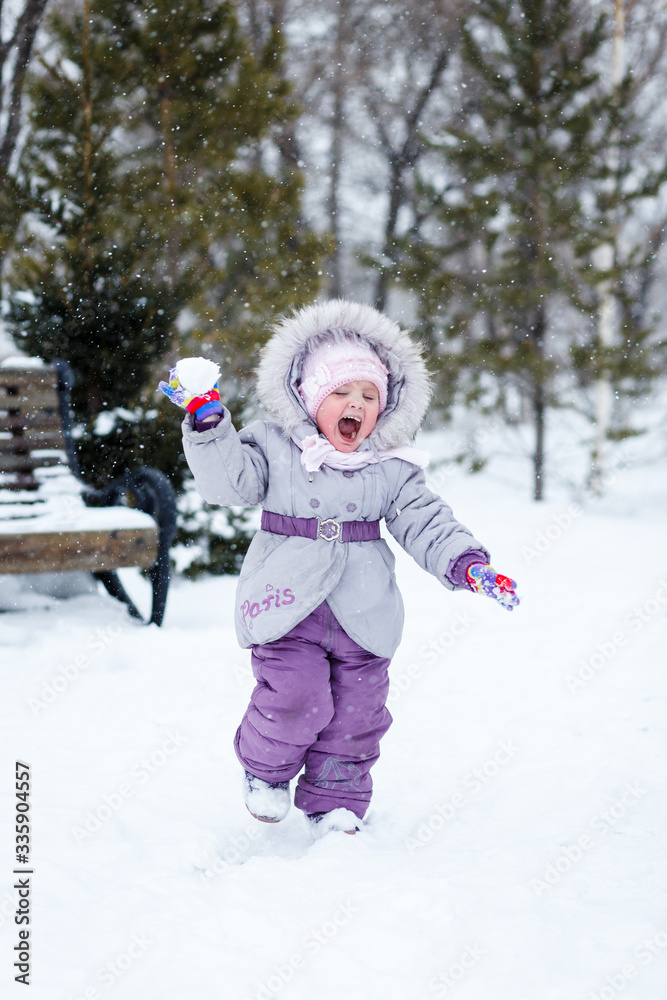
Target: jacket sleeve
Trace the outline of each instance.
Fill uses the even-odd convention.
[[[450,566],[467,551],[484,555],[486,563],[490,558],[488,552],[464,525],[457,521],[451,509],[442,498],[428,489],[423,470],[414,466],[408,466],[407,476],[403,471],[408,463],[396,462],[402,466],[392,504],[385,516],[387,528],[396,540],[415,560],[421,567],[432,574],[448,589],[460,589],[447,574]],[[394,478],[387,469],[390,481]]]
[[[229,411],[225,408],[222,420],[209,430],[197,431],[194,427],[194,417],[190,414],[186,415],[182,425],[184,453],[199,492],[206,501],[213,504],[239,506],[254,506],[264,499],[268,486],[267,432],[265,423],[258,421],[237,432],[232,423]]]

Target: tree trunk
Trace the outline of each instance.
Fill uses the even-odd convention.
[[[404,167],[401,156],[393,156],[390,161],[389,193],[390,192],[388,211],[385,227],[383,255],[387,259],[395,263],[395,243],[398,214],[405,200],[405,188],[402,175]],[[385,310],[388,291],[389,272],[383,267],[379,270],[375,300],[375,308],[381,311]]]
[[[327,211],[330,231],[333,238],[333,249],[328,262],[330,272],[329,293],[335,299],[343,296],[343,276],[342,272],[343,250],[341,239],[341,176],[344,151],[345,110],[345,83],[346,71],[345,62],[346,44],[345,32],[349,19],[350,7],[349,0],[342,0],[337,18],[333,57],[333,73],[332,92],[333,104],[330,125],[331,132],[330,151],[329,188],[327,203]]]
[[[2,223],[0,227],[0,268],[11,244],[22,214],[20,202],[15,189],[15,183],[10,171],[20,132],[22,96],[26,73],[31,56],[35,36],[48,0],[27,0],[22,11],[17,17],[11,34],[4,41],[0,40],[0,193],[2,197]],[[3,25],[6,29],[11,16],[6,18],[0,2]]]
[[[546,319],[544,305],[539,305],[530,331],[535,353],[535,372],[532,396],[532,402],[535,433],[535,447],[533,459],[534,475],[534,500],[539,501],[544,499],[545,426],[546,410],[546,388],[543,368]]]
[[[4,133],[0,142],[0,180],[3,180],[9,169],[10,161],[16,146],[20,125],[21,102],[23,85],[36,33],[48,0],[28,0],[21,14],[17,19],[12,36],[5,42],[0,45],[0,93],[1,109],[6,117]],[[7,73],[8,59],[14,54],[13,64]]]
[[[342,71],[338,62],[335,69],[334,100],[331,125],[330,166],[328,206],[329,227],[333,238],[333,248],[329,261],[330,275],[329,292],[332,297],[339,298],[343,293],[341,229],[341,201],[340,197],[341,177],[341,167],[343,154],[344,105],[342,81]]]
[[[599,496],[602,492],[606,461],[607,443],[613,412],[614,391],[610,375],[603,361],[595,384],[594,405],[594,435],[592,443],[588,486],[592,493]],[[598,285],[599,302],[597,334],[597,346],[602,352],[616,344],[619,312],[616,290],[611,279],[607,276]],[[623,78],[624,66],[625,16],[625,0],[614,0],[614,12],[615,24],[612,55],[612,91],[616,99]],[[617,251],[617,226],[611,240],[597,248],[597,266],[604,271],[611,271],[616,261]],[[608,155],[608,164],[612,173],[610,184],[612,191],[616,184],[615,176],[619,165],[618,136],[610,144]]]
[[[533,495],[536,502],[544,499],[544,445],[545,423],[545,396],[544,385],[540,382],[535,382],[533,394],[533,413],[535,425],[535,449],[533,458],[534,476],[534,490]]]
[[[84,0],[83,7],[83,19],[81,43],[83,74],[83,87],[82,91],[83,107],[84,138],[83,143],[83,178],[84,182],[83,199],[84,208],[89,216],[94,202],[94,181],[92,160],[93,156],[93,118],[92,95],[92,71],[90,51],[90,0]]]
[[[171,292],[175,289],[178,266],[179,250],[176,216],[176,201],[178,182],[175,147],[173,132],[171,94],[169,79],[169,68],[164,48],[159,46],[159,63],[162,69],[159,82],[160,129],[163,149],[163,172],[164,187],[167,194],[169,217],[167,239],[167,283]]]

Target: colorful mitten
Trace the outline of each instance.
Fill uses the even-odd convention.
[[[170,372],[168,382],[160,381],[158,388],[176,404],[194,415],[196,419],[201,421],[207,417],[221,414],[222,410],[217,383],[220,373],[219,365],[201,357],[193,357],[180,360]]]
[[[517,584],[511,579],[497,573],[489,564],[474,563],[468,567],[466,573],[467,579],[474,590],[496,600],[504,607],[510,611],[521,602],[515,592]]]

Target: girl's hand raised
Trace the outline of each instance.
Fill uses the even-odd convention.
[[[175,404],[193,414],[197,420],[202,421],[209,417],[216,417],[222,414],[222,409],[217,382],[220,374],[219,365],[201,357],[181,359],[170,372],[168,382],[160,381],[158,388]]]

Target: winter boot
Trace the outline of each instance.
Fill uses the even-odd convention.
[[[283,820],[290,808],[291,800],[289,788],[289,781],[271,783],[257,777],[245,770],[244,795],[244,801],[247,808],[253,817],[263,822],[276,823]]]
[[[307,815],[313,834],[316,838],[320,838],[331,832],[343,832],[351,835],[355,834],[361,830],[362,822],[351,810],[340,807],[327,812],[321,812]]]

